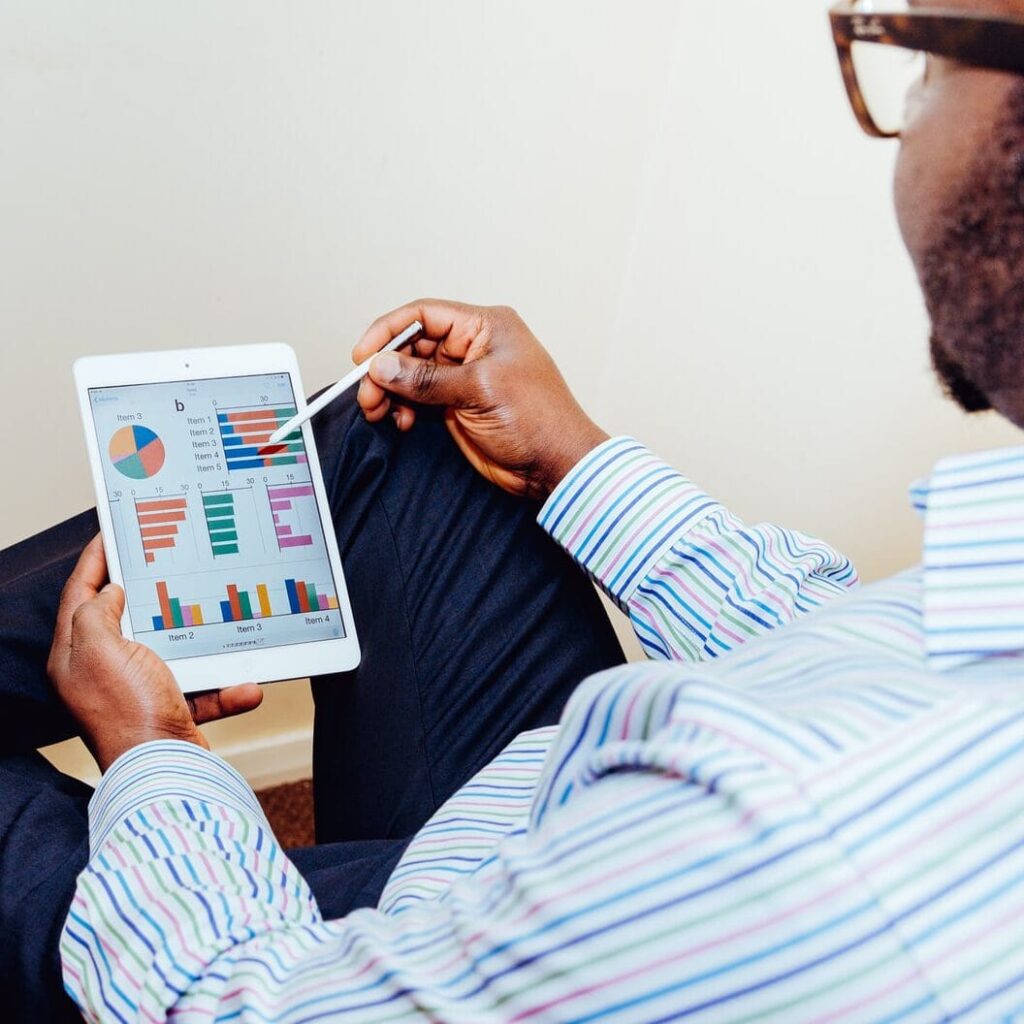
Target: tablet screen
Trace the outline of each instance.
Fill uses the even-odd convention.
[[[88,389],[133,634],[167,660],[344,637],[345,630],[301,430],[271,447],[268,436],[297,412],[290,374],[283,373]]]

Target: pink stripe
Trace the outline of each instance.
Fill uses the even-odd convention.
[[[647,516],[631,535],[620,542],[618,550],[611,561],[602,569],[600,574],[603,579],[608,579],[619,564],[629,555],[635,553],[635,544],[636,538],[650,531],[650,524],[662,518],[666,510],[678,502],[679,494],[673,491],[666,498],[663,502],[652,511],[647,514]]]
[[[641,457],[640,463],[627,474],[613,475],[612,484],[613,490],[608,491],[608,480],[600,479],[596,482],[604,488],[596,503],[584,517],[572,535],[563,545],[573,551],[581,536],[595,519],[607,509],[614,506],[621,499],[628,496],[628,489],[642,473],[651,468],[653,463]]]

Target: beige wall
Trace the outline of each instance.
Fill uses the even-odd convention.
[[[905,484],[945,451],[1013,441],[1016,435],[993,420],[968,424],[939,399],[927,369],[924,320],[888,206],[892,148],[860,137],[847,113],[819,0],[789,0],[785,14],[756,0],[714,5],[675,0],[520,0],[516,5],[398,0],[228,0],[167,4],[61,0],[9,0],[0,7],[0,342],[8,420],[43,428],[44,444],[10,443],[0,542],[8,543],[79,509],[91,500],[69,374],[71,359],[88,352],[284,340],[295,346],[311,388],[345,369],[350,345],[373,315],[408,298],[428,293],[516,305],[559,360],[583,400],[611,430],[634,432],[746,516],[774,518],[833,540],[872,578],[915,561],[920,531],[904,503]],[[309,722],[304,689],[271,687],[271,706],[245,722],[221,725],[218,743],[242,759],[284,735],[293,744]]]

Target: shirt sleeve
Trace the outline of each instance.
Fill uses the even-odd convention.
[[[684,746],[672,737],[687,690],[666,674],[673,665],[627,666],[588,681],[574,697],[528,827],[440,895],[391,914],[367,908],[325,923],[300,875],[277,844],[246,785],[225,763],[203,750],[177,742],[146,744],[123,756],[104,777],[91,808],[91,861],[81,875],[61,941],[65,983],[91,1022],[209,1021],[288,1024],[325,1020],[377,1024],[413,1021],[479,1022],[565,1020],[747,1019],[772,1010],[781,1019],[807,1019],[835,1009],[837,977],[854,1006],[863,993],[861,947],[902,976],[914,967],[826,824],[787,776],[794,749],[782,741],[765,745],[755,705],[725,691],[709,719],[707,688],[698,688]],[[921,993],[900,988],[899,999],[917,1000]]]
[[[562,546],[629,617],[635,632],[649,658],[699,660],[718,656],[845,593],[858,582],[852,562],[823,542],[767,522],[750,527],[632,438],[620,437],[604,443],[583,459],[558,486],[540,512],[539,524]]]

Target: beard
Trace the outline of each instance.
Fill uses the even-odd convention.
[[[932,327],[930,346],[933,366],[947,395],[969,413],[993,408],[993,396],[1003,392],[1024,391],[1024,81],[1013,88],[988,146],[978,157],[962,189],[941,218],[936,242],[925,252],[919,272]]]

